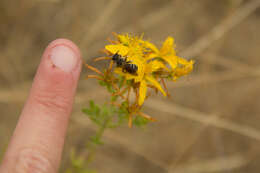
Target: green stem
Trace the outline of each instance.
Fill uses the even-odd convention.
[[[87,164],[91,163],[96,153],[96,150],[98,146],[98,144],[94,143],[91,141],[89,143],[88,141],[87,147],[89,151],[89,153],[86,160],[86,164]],[[95,136],[94,137],[96,140],[101,141],[101,139],[104,133],[107,128],[111,118],[110,117],[109,115],[108,117],[104,122],[102,126],[99,126],[99,128]]]

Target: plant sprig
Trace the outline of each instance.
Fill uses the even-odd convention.
[[[155,119],[142,111],[143,105],[145,101],[151,94],[151,92],[160,93],[166,96],[170,96],[165,80],[175,81],[180,77],[188,74],[192,71],[194,62],[193,59],[189,61],[176,55],[174,40],[171,36],[167,38],[160,49],[149,41],[143,40],[143,35],[137,36],[126,34],[121,35],[119,34],[113,33],[117,40],[109,40],[110,44],[106,45],[102,51],[107,55],[105,56],[94,59],[94,62],[104,60],[109,61],[107,68],[101,71],[94,67],[87,64],[85,64],[86,68],[96,73],[97,74],[89,74],[86,79],[96,79],[101,86],[105,87],[111,97],[103,104],[97,104],[92,100],[89,102],[89,107],[82,109],[83,112],[98,128],[96,133],[87,144],[88,156],[83,163],[82,159],[77,160],[73,154],[72,155],[74,160],[73,164],[75,168],[87,165],[93,160],[97,147],[104,144],[104,143],[101,139],[106,129],[111,128],[115,128],[128,122],[129,127],[135,126],[139,127],[143,127],[150,122],[156,121]]]

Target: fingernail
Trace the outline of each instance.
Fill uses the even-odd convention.
[[[65,45],[59,45],[53,48],[52,49],[50,55],[52,61],[54,65],[61,69],[62,70],[66,72],[70,72],[74,69],[77,64],[78,59],[77,56],[71,48]]]

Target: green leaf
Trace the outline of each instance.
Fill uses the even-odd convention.
[[[120,125],[117,123],[110,123],[107,127],[112,129],[118,127]]]
[[[86,108],[84,108],[83,107],[82,112],[87,115],[92,115],[93,113],[90,109]]]
[[[121,103],[121,107],[119,108],[127,108],[128,107],[128,103],[129,102],[125,101]]]
[[[106,86],[107,84],[105,81],[101,80],[99,80],[99,84],[102,86]]]
[[[128,118],[129,115],[126,113],[121,113],[123,114],[119,114],[118,117],[118,124],[120,125],[124,123],[125,122],[127,122]]]
[[[94,136],[92,137],[91,138],[91,142],[97,145],[103,145],[104,144],[101,140],[101,139],[95,136]]]
[[[92,100],[90,100],[89,103],[91,109],[94,109],[95,105],[94,101]]]
[[[106,85],[107,89],[110,93],[115,93],[116,92],[113,88],[111,84],[107,84],[109,85]]]
[[[117,100],[118,96],[112,96],[111,99],[112,102],[115,102]]]
[[[108,107],[105,105],[104,104],[102,110],[102,114],[105,118],[106,117],[108,116],[110,112],[109,107]]]
[[[94,113],[95,115],[99,115],[100,113],[100,109],[97,104],[96,106],[95,104],[94,109]]]
[[[145,118],[140,116],[136,116],[133,120],[133,124],[137,126],[137,127],[141,127],[147,124],[148,122],[149,124],[149,120],[145,119]]]
[[[123,86],[125,78],[123,76],[119,76],[119,78],[118,83],[120,89],[122,86]]]
[[[85,160],[79,157],[76,157],[76,154],[74,149],[73,149],[70,154],[71,165],[72,163],[73,167],[80,168],[83,166],[84,161]]]

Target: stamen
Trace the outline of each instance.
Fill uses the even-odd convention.
[[[114,32],[112,32],[112,35],[115,37],[117,37],[117,34]]]
[[[147,92],[147,94],[146,99],[147,99],[151,96],[151,92]]]
[[[147,86],[155,90],[155,93],[158,94],[158,90],[155,86],[148,84]]]
[[[101,72],[96,68],[87,64],[86,62],[85,64],[86,68],[87,68],[101,75],[102,77],[103,75],[103,73]]]
[[[99,57],[97,58],[96,58],[92,61],[96,62],[102,60],[111,60],[111,57]]]
[[[113,65],[113,61],[110,61],[110,63],[108,69],[109,73],[112,69]]]
[[[120,44],[120,42],[118,41],[110,40],[112,39],[108,38],[106,39],[112,44]]]
[[[134,90],[136,98],[135,102],[138,106],[138,102],[139,96],[137,88],[134,89]]]
[[[132,114],[129,114],[129,118],[128,123],[129,128],[132,128]]]
[[[114,89],[118,92],[120,92],[120,89],[112,82],[111,84]],[[125,100],[126,98],[121,94],[119,94],[120,97]],[[112,93],[112,95],[113,95],[113,94]]]
[[[119,107],[121,106],[121,105],[115,102],[110,102],[109,104]]]
[[[131,90],[131,87],[128,88],[127,99],[128,104],[129,103],[129,99]]]
[[[162,81],[163,86],[166,91],[167,96],[170,97],[170,93],[168,91],[167,87],[163,78],[161,78],[161,83]]]
[[[124,94],[128,89],[128,87],[125,88],[121,91],[119,91],[115,93],[112,94],[113,96],[120,95]]]
[[[108,51],[109,50],[103,49],[101,49],[100,52],[103,53],[108,54],[106,55],[111,55],[113,54]]]
[[[100,77],[96,75],[87,75],[86,79],[93,78],[100,80],[104,80],[103,81],[105,80]]]
[[[142,112],[139,112],[138,114],[143,117],[149,120],[154,122],[157,121],[157,120],[146,114]]]

